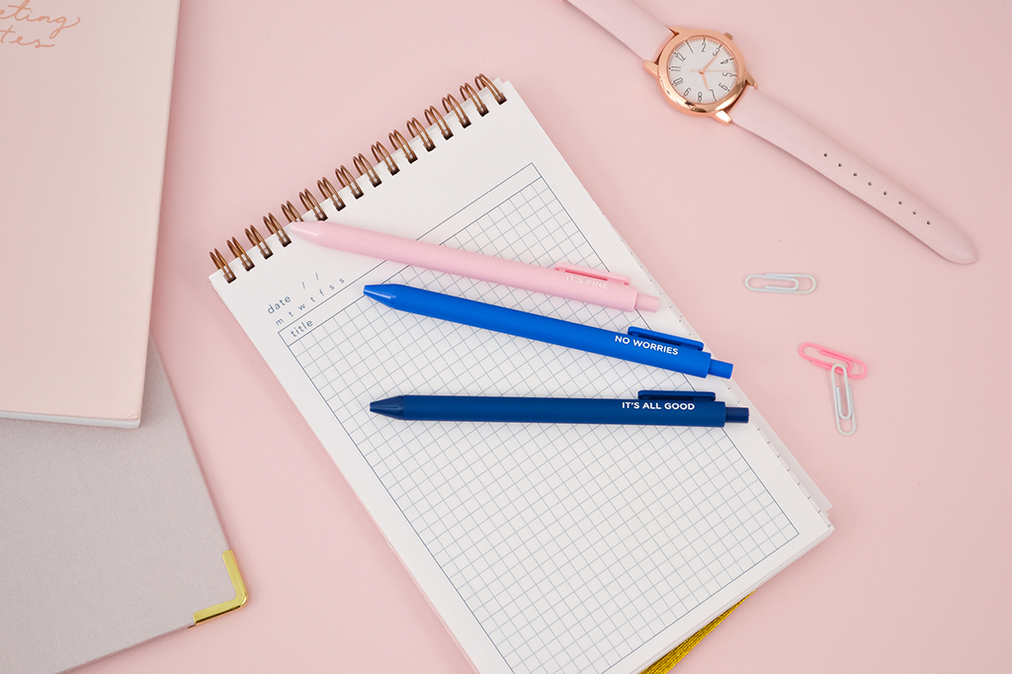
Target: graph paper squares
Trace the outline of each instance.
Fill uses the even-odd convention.
[[[604,671],[793,538],[798,533],[722,429],[664,427],[520,425],[396,421],[367,412],[368,401],[405,393],[493,395],[634,397],[637,390],[689,388],[683,375],[395,311],[363,297],[329,317],[314,316],[316,327],[288,347],[446,576],[515,673]],[[461,229],[446,245],[545,266],[561,261],[602,269],[602,263],[541,177]],[[628,327],[628,316],[619,312],[408,267],[388,280],[620,331]]]

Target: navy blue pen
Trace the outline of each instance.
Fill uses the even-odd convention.
[[[727,407],[723,401],[716,401],[714,392],[690,392],[640,391],[638,398],[633,400],[500,397],[404,395],[370,403],[370,411],[397,419],[466,422],[499,422],[585,424],[663,425],[721,427],[728,423],[747,423],[750,411],[743,407]]]
[[[717,360],[703,350],[701,342],[631,326],[625,334],[438,293],[396,284],[364,286],[364,294],[394,309],[499,332],[701,377],[711,374],[726,378],[731,376],[733,364]]]

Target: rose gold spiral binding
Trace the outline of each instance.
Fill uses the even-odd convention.
[[[373,155],[377,162],[377,164],[382,161],[386,166],[387,170],[391,175],[395,175],[399,172],[399,168],[391,155],[386,149],[381,142],[376,142],[371,148]]]
[[[474,77],[474,86],[467,82],[458,88],[464,102],[471,101],[479,115],[483,117],[489,112],[489,107],[480,97],[481,89],[488,89],[499,106],[508,100],[493,82],[484,73]],[[380,141],[370,148],[378,166],[381,161],[391,176],[397,174],[400,169],[392,155]],[[471,121],[456,97],[450,93],[441,100],[446,114],[453,112],[462,128],[470,127]],[[434,150],[436,146],[424,125],[414,116],[406,124],[411,137],[420,139],[427,152]],[[349,188],[356,199],[365,195],[358,181],[344,165],[334,170],[341,188]],[[420,158],[399,130],[395,130],[388,135],[394,151],[401,150],[409,164]],[[346,204],[330,180],[325,177],[316,182],[323,199],[330,199],[337,211],[345,208]],[[433,105],[423,111],[429,125],[436,125],[444,139],[451,139],[454,134],[446,120]],[[293,242],[282,225],[271,212],[262,218],[270,234],[276,235],[283,248]],[[373,165],[360,153],[352,161],[361,176],[368,177],[373,186],[379,186],[382,182]],[[299,194],[305,212],[312,211],[317,220],[327,220],[326,212],[308,188]],[[273,252],[265,239],[254,226],[244,231],[252,246],[258,249],[265,260],[272,256]],[[217,248],[210,252],[211,259],[229,284],[236,280],[236,275]],[[254,263],[235,237],[226,242],[236,259],[240,260],[246,272],[254,268]],[[304,220],[292,201],[282,204],[282,210],[289,223]]]
[[[283,247],[285,247],[291,244],[291,240],[287,233],[276,217],[272,213],[268,213],[268,215],[263,218],[265,225],[270,233],[277,236]]]
[[[453,132],[443,118],[443,117],[434,106],[431,106],[425,110],[425,116],[430,126],[434,124],[438,125],[441,133],[445,139],[449,139],[453,136]]]
[[[468,83],[463,83],[459,88],[462,97],[465,101],[469,100],[474,104],[476,109],[480,116],[484,117],[489,112],[487,105],[483,102],[478,94],[472,86]]]
[[[362,197],[364,193],[356,180],[345,166],[343,164],[335,170],[336,177],[343,188],[349,188],[352,190],[353,196],[357,199]]]
[[[412,137],[420,137],[426,150],[430,152],[436,147],[425,128],[417,118],[413,118],[407,122],[407,127]]]
[[[391,143],[395,150],[401,150],[404,154],[409,164],[417,160],[417,155],[410,146],[409,142],[404,137],[399,130],[395,130],[388,135],[388,136]]]
[[[379,186],[382,182],[378,175],[373,168],[364,155],[360,153],[355,157],[353,159],[353,164],[358,171],[360,176],[368,177],[369,181],[374,187]]]
[[[484,88],[488,88],[492,92],[497,104],[501,105],[506,102],[506,98],[490,79],[485,74],[479,74],[475,79],[475,84],[479,91]]]
[[[456,99],[451,93],[442,99],[444,109],[447,113],[454,112],[459,122],[464,129],[471,124],[470,120]]]
[[[273,252],[266,241],[254,226],[250,226],[252,227],[245,229],[245,234],[253,246],[259,249],[263,259],[269,259],[273,254]]]
[[[312,194],[309,189],[307,189],[300,193],[300,200],[307,211],[312,210],[317,220],[322,221],[327,220],[327,215],[321,207],[316,199]]]
[[[325,177],[317,181],[318,188],[325,199],[329,198],[337,210],[345,209],[345,202],[339,195],[337,190],[329,180]]]
[[[218,249],[214,249],[210,254],[210,255],[218,270],[222,271],[227,283],[231,283],[236,280],[236,276]]]
[[[251,259],[241,245],[237,239],[234,236],[232,239],[227,241],[227,245],[235,257],[235,258],[240,260],[245,270],[248,271],[252,270],[255,266]]]
[[[288,201],[282,205],[282,211],[289,223],[303,220],[297,208],[293,205],[291,201]]]

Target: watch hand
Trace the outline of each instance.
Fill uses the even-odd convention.
[[[704,90],[709,88],[707,84],[706,78],[704,73],[707,71],[701,69],[690,69],[689,73],[699,74],[704,84]]]
[[[699,69],[699,73],[703,80],[704,85],[704,89],[709,89],[709,87],[704,73],[707,72],[709,67],[713,62],[716,58],[716,52],[714,55],[706,65],[703,69]]]

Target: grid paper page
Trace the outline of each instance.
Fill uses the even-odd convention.
[[[461,103],[472,123],[463,129],[453,113],[444,118],[452,138],[431,127],[432,152],[416,137],[410,141],[418,159],[409,165],[400,149],[392,154],[401,171],[375,167],[381,184],[360,180],[361,199],[342,189],[346,207],[338,211],[328,198],[319,204],[335,222],[550,267],[559,261],[625,274],[639,291],[662,296],[660,309],[647,317],[503,287],[316,246],[296,237],[286,246],[270,235],[271,257],[252,251],[253,269],[234,264],[235,283],[217,271],[209,280],[310,425],[475,668],[484,674],[555,672],[637,674],[831,533],[825,499],[734,382],[681,374],[395,311],[361,295],[363,284],[400,283],[622,332],[632,325],[701,340],[637,260],[569,168],[510,83],[500,83],[506,101],[498,104],[486,88],[479,92],[490,111],[478,115],[471,101]],[[722,429],[640,426],[407,422],[368,413],[369,402],[401,394],[635,398],[639,390],[694,389],[713,390],[721,401],[752,408],[751,422]]]
[[[364,297],[332,314],[327,302],[312,311],[314,329],[288,341],[292,353],[485,632],[515,672],[602,672],[798,534],[722,429],[609,426],[512,425],[506,434],[499,423],[404,422],[368,413],[368,401],[406,393],[547,396],[579,395],[589,390],[606,397],[634,397],[638,389],[690,388],[684,375],[395,311]],[[598,269],[604,266],[537,171],[530,169],[518,178],[534,178],[445,243],[450,246],[547,266],[560,259]],[[629,325],[624,313],[409,267],[387,280],[622,331]]]

